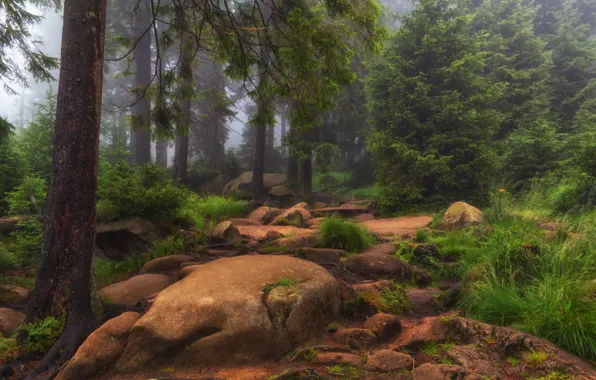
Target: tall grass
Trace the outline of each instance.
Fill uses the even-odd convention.
[[[568,230],[561,233],[548,234],[538,227],[538,220],[554,214],[551,207],[556,195],[537,197],[538,191],[528,193],[528,201],[512,202],[507,211],[493,226],[493,232],[471,241],[474,236],[469,230],[452,233],[435,240],[443,252],[458,250],[460,255],[460,264],[469,281],[459,304],[470,317],[494,324],[510,326],[546,339],[577,355],[590,360],[596,360],[596,304],[594,297],[596,290],[596,227],[596,214],[568,215],[557,217]]]
[[[191,194],[185,201],[179,211],[179,216],[186,219],[198,228],[202,228],[206,221],[215,223],[220,222],[226,219],[243,216],[250,210],[247,202],[234,199],[215,196],[209,196],[205,198],[201,198],[195,194]]]
[[[326,218],[320,225],[319,229],[320,233],[320,238],[319,245],[323,247],[342,249],[351,252],[357,252],[363,250],[374,243],[375,239],[366,229],[358,224],[350,222],[337,218]]]

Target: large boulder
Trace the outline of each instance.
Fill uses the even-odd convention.
[[[250,188],[252,183],[253,171],[243,173],[239,176],[231,181],[224,187],[223,192],[224,196],[232,191],[241,190],[250,190]],[[283,174],[275,173],[265,173],[263,177],[264,181],[265,188],[270,189],[276,186],[283,184],[287,180],[287,176]]]
[[[149,221],[142,218],[134,217],[108,223],[100,223],[97,227],[95,242],[96,246],[96,254],[105,258],[118,260],[130,255],[144,252],[150,244],[154,243],[160,236],[160,231],[154,224]]]
[[[110,320],[105,323],[91,334],[79,348],[74,356],[60,372],[55,380],[74,380],[87,379],[113,365],[121,354],[125,347],[130,330],[140,317],[140,314],[133,312],[126,312],[117,317]]]
[[[142,267],[139,272],[140,274],[151,273],[167,273],[176,270],[180,269],[181,265],[191,261],[193,257],[186,255],[171,255],[157,258],[146,263]]]
[[[310,212],[304,208],[298,207],[294,207],[285,211],[276,218],[269,224],[274,225],[292,225],[302,227],[305,222],[312,218]]]
[[[457,229],[472,225],[479,225],[487,223],[483,212],[477,208],[465,202],[456,202],[450,206],[442,217],[439,227],[442,229]]]
[[[130,307],[135,305],[140,300],[148,298],[154,294],[161,291],[170,285],[172,281],[170,276],[162,274],[143,274],[132,277],[127,280],[109,285],[103,288],[99,292],[100,296],[105,303],[126,306]]]
[[[21,303],[27,300],[30,294],[29,290],[20,286],[14,285],[10,285],[0,284],[0,303]]]
[[[249,362],[278,359],[298,344],[319,336],[328,324],[337,318],[341,301],[339,284],[326,270],[315,264],[292,257],[278,256],[241,256],[217,260],[199,267],[185,278],[159,293],[152,307],[133,327],[126,347],[116,366],[118,372],[132,372],[165,365],[186,366],[217,365],[236,365]]]
[[[281,209],[266,206],[262,206],[250,213],[247,217],[247,219],[254,221],[260,224],[268,224],[274,218],[278,215],[282,213]]]
[[[17,225],[21,222],[31,218],[28,216],[11,216],[9,217],[4,217],[0,218],[0,236],[7,236],[12,232],[16,231]]]
[[[0,334],[6,337],[11,336],[22,323],[23,325],[25,318],[25,314],[14,310],[9,308],[0,308]]]

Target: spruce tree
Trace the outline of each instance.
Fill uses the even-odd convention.
[[[422,202],[445,201],[474,198],[480,195],[490,182],[494,163],[491,142],[503,118],[496,107],[502,92],[502,86],[486,79],[483,75],[487,69],[487,55],[483,48],[486,42],[482,35],[473,33],[470,27],[471,17],[462,13],[464,8],[448,0],[420,0],[415,11],[405,18],[401,27],[389,42],[381,60],[369,66],[368,92],[373,130],[367,143],[371,151],[378,181],[385,186],[381,204],[388,212]]]

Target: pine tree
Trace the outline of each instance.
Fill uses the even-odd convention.
[[[368,145],[371,151],[378,181],[385,186],[381,203],[385,210],[393,211],[422,202],[445,201],[479,196],[491,180],[493,165],[492,140],[503,118],[495,106],[502,93],[502,86],[486,80],[483,74],[487,68],[486,53],[482,51],[485,41],[470,30],[470,17],[462,13],[462,7],[448,0],[422,0],[417,4],[417,9],[405,18],[401,27],[388,44],[381,60],[369,66],[368,92],[373,130],[369,138]]]

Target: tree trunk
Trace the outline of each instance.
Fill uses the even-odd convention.
[[[174,179],[179,183],[184,184],[187,178],[188,155],[189,151],[189,140],[188,136],[191,120],[191,103],[189,98],[182,100],[181,105],[182,113],[184,118],[181,122],[184,130],[179,130],[178,135],[176,138],[175,147]],[[192,60],[194,51],[187,46],[187,37],[182,35],[182,56],[180,70],[180,76],[182,80],[182,92],[186,94],[192,92],[194,78],[193,73]]]
[[[285,109],[282,109],[281,116],[281,139],[282,145],[281,150],[282,156],[286,157],[286,150],[284,142],[284,139],[286,135],[287,121],[286,115],[285,113]]]
[[[151,161],[151,138],[150,129],[151,109],[149,97],[143,94],[144,89],[151,83],[151,46],[150,33],[145,33],[150,25],[149,11],[145,3],[142,1],[136,13],[135,24],[136,32],[139,37],[144,33],[136,46],[134,54],[135,67],[136,71],[135,76],[135,86],[140,98],[134,106],[135,127],[134,134],[134,142],[135,146],[134,151],[135,163],[138,165],[149,164]]]
[[[298,166],[298,162],[295,155],[290,154],[288,157],[287,179],[290,184],[296,185],[298,184],[299,170]]]
[[[65,0],[64,9],[61,60],[52,167],[52,176],[45,209],[45,227],[41,260],[38,269],[35,286],[28,305],[27,322],[38,320],[50,315],[57,316],[66,311],[67,323],[63,334],[30,376],[39,373],[49,366],[59,355],[63,361],[72,356],[79,345],[96,326],[92,310],[92,269],[96,223],[95,208],[100,127],[106,0]]]
[[[188,135],[181,135],[176,136],[175,145],[174,179],[179,183],[183,184],[186,183],[187,174],[189,143]],[[184,103],[188,103],[188,108],[190,108],[190,102],[185,102],[181,105],[184,110],[186,108]]]
[[[312,153],[309,152],[307,158],[301,160],[299,169],[300,175],[299,190],[302,194],[309,197],[312,193]]]
[[[266,132],[267,126],[260,124],[256,126],[256,138],[254,159],[253,168],[252,188],[253,200],[259,200],[266,195],[266,191],[263,178],[264,176],[265,156],[266,142]]]
[[[158,139],[156,143],[156,161],[157,165],[163,168],[167,168],[168,164],[168,155],[167,157],[169,141],[168,140]]]

